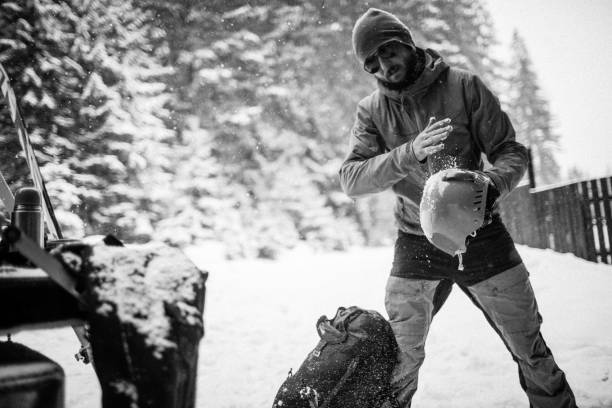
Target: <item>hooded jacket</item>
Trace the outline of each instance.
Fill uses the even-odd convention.
[[[396,194],[395,218],[401,231],[419,235],[423,235],[419,219],[419,206],[425,182],[431,174],[443,169],[454,167],[472,170],[483,170],[483,152],[493,166],[485,171],[503,196],[508,193],[518,184],[527,167],[527,152],[524,146],[515,141],[515,133],[508,117],[502,110],[498,100],[485,85],[479,77],[466,71],[449,67],[435,50],[426,49],[425,54],[425,68],[413,84],[400,91],[392,91],[379,83],[378,89],[358,103],[355,121],[350,134],[349,152],[340,168],[340,180],[343,191],[353,198],[382,191],[391,188]],[[412,141],[426,127],[430,116],[439,120],[450,117],[453,130],[445,141],[443,150],[429,157],[422,163],[417,160],[412,150]]]

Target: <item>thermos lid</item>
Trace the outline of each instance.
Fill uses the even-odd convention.
[[[41,197],[37,189],[33,187],[23,187],[18,189],[15,195],[15,205],[36,206],[41,206]]]

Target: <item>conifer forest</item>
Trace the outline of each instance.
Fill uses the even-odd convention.
[[[375,88],[374,80],[359,67],[351,48],[351,30],[355,20],[369,7],[379,7],[396,14],[410,27],[417,46],[435,49],[451,64],[476,72],[497,94],[514,123],[519,140],[533,147],[534,163],[540,184],[559,181],[559,167],[555,155],[559,137],[552,127],[547,102],[542,98],[527,48],[517,32],[508,59],[495,58],[496,34],[485,5],[479,0],[328,1],[260,0],[0,0],[0,62],[9,74],[59,222],[68,237],[111,233],[131,243],[157,239],[178,247],[207,241],[221,243],[228,257],[275,257],[282,251],[303,243],[326,250],[392,242],[392,211],[380,211],[393,205],[393,198],[383,194],[354,202],[341,191],[337,174],[346,151],[357,102]],[[0,105],[0,170],[11,186],[29,185],[28,170],[7,108]]]

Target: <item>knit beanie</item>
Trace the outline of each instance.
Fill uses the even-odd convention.
[[[414,42],[407,26],[403,23],[394,15],[388,12],[374,8],[370,8],[357,20],[354,26],[352,34],[352,42],[354,53],[362,66],[366,58],[373,54],[382,45],[389,42],[395,41],[403,43],[407,45],[414,45]]]

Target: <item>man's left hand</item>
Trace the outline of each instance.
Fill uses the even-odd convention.
[[[489,224],[492,220],[492,216],[493,210],[497,201],[500,196],[500,192],[499,191],[492,180],[487,176],[489,182],[487,188],[487,194],[485,206],[485,224]]]

